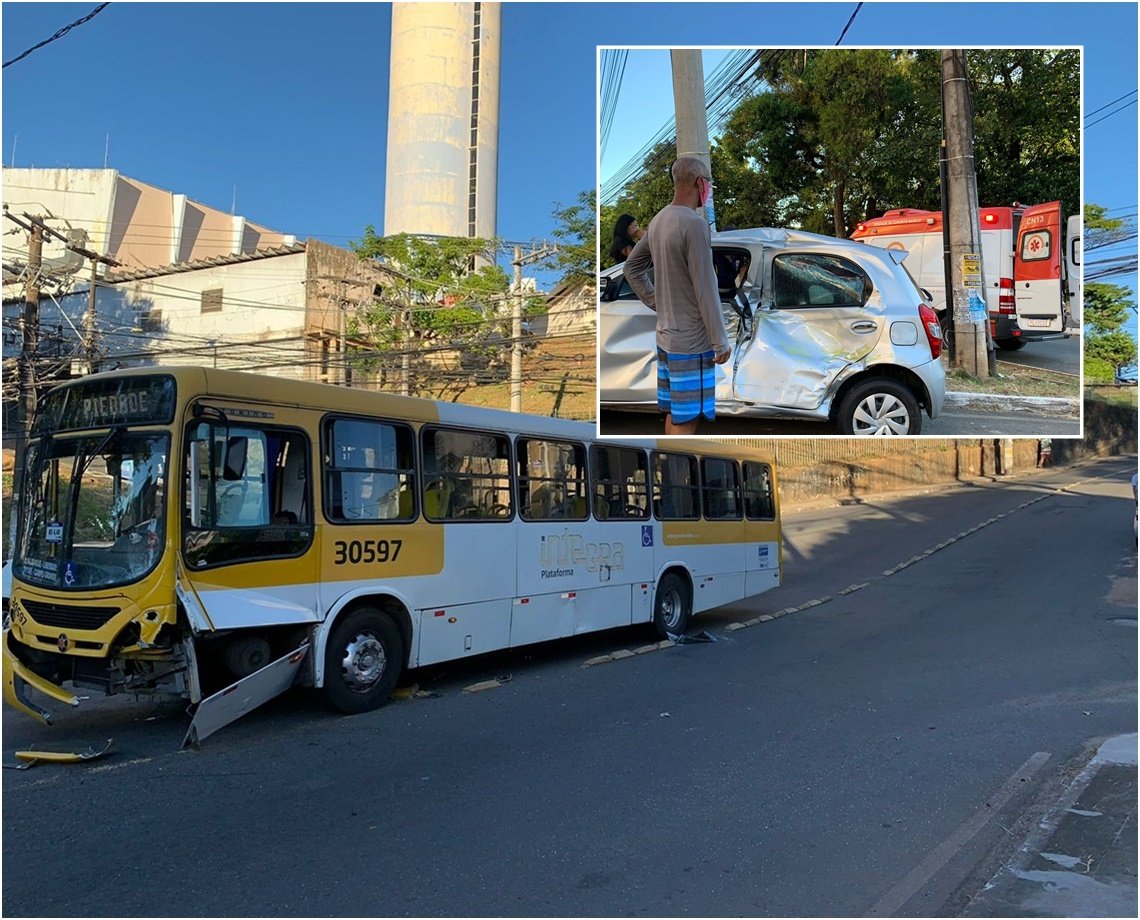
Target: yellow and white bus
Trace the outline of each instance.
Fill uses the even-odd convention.
[[[590,424],[197,367],[132,370],[94,376],[53,389],[41,403],[28,448],[3,652],[5,699],[19,709],[48,722],[30,690],[75,706],[64,684],[111,693],[177,693],[199,705],[189,738],[200,738],[296,682],[322,689],[333,707],[346,713],[371,710],[386,701],[405,669],[613,627],[653,622],[661,636],[681,634],[692,614],[764,592],[780,584],[781,546],[776,471],[765,455],[749,448],[694,441],[598,440]]]

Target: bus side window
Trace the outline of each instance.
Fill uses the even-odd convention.
[[[429,427],[422,430],[424,494],[424,514],[429,520],[508,521],[513,517],[513,500],[511,483],[510,440],[506,435],[474,431]]]
[[[189,565],[199,568],[253,560],[302,555],[312,542],[308,442],[301,432],[279,429],[230,426],[226,429],[202,422],[188,432],[184,532],[184,552]]]
[[[550,441],[520,437],[517,442],[517,476],[519,515],[525,520],[584,520],[588,515],[586,500],[585,448],[580,444]]]
[[[743,512],[739,472],[735,461],[717,458],[703,458],[702,463],[702,474],[704,486],[704,515],[707,520],[741,520]]]
[[[415,473],[412,430],[407,426],[355,418],[331,418],[325,424],[325,514],[329,520],[342,523],[413,520],[416,515],[413,486]]]
[[[653,499],[654,515],[660,520],[694,520],[700,518],[699,486],[697,460],[693,456],[653,451]]]
[[[743,465],[744,483],[743,491],[746,516],[751,520],[774,520],[775,510],[772,491],[770,467],[764,463],[745,461]]]
[[[645,451],[635,449],[594,444],[591,448],[591,475],[593,486],[593,513],[596,520],[625,519],[648,520],[648,465]]]

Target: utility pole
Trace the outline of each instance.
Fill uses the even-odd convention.
[[[38,347],[40,276],[42,264],[43,227],[38,221],[26,224],[5,211],[6,215],[29,232],[29,250],[24,308],[21,324],[21,351],[19,359],[19,392],[17,411],[13,487],[13,508],[19,507],[24,488],[26,454],[31,425],[35,415],[36,405],[35,355]],[[15,515],[13,515],[10,536],[13,542],[15,537]]]
[[[941,51],[942,93],[948,211],[942,218],[949,229],[950,279],[952,286],[947,295],[947,308],[951,310],[954,325],[955,365],[975,376],[990,376],[992,372],[993,346],[989,334],[989,319],[985,299],[974,153],[971,104],[967,79],[965,50],[958,49]]]
[[[96,313],[97,275],[98,261],[93,259],[91,263],[91,273],[87,313],[85,318],[84,329],[84,349],[86,357],[87,374],[96,373],[98,360],[96,334]]]
[[[513,262],[515,295],[512,299],[512,339],[511,362],[511,411],[522,412],[522,357],[523,353],[522,332],[522,316],[525,297],[522,285],[522,266],[528,262],[540,261],[557,251],[557,247],[543,243],[541,247],[537,245],[524,257],[521,246],[515,245]]]
[[[699,158],[711,172],[711,165],[703,71],[702,54],[701,49],[675,49],[670,52],[671,58],[677,132],[677,157],[689,156]],[[713,198],[711,193],[704,210],[712,232],[716,231]]]
[[[522,287],[522,248],[516,245],[514,249],[514,274],[515,296],[512,302],[512,339],[511,362],[511,412],[522,412],[521,378],[522,374],[522,345],[521,341],[522,327],[523,292]]]

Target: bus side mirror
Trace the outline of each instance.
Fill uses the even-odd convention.
[[[226,453],[223,468],[223,479],[229,481],[236,481],[244,478],[248,440],[245,436],[227,438]]]

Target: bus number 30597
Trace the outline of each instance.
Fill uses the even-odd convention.
[[[381,540],[345,541],[336,541],[335,546],[336,557],[334,561],[336,565],[366,563],[364,564],[394,562],[398,557],[403,540]]]

